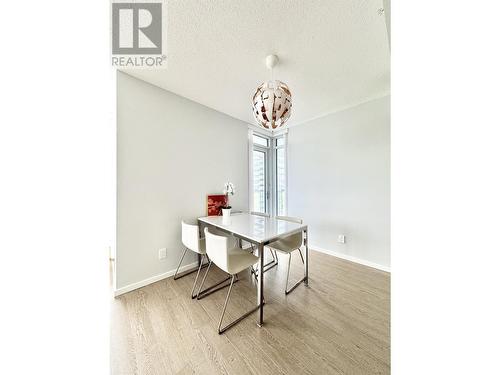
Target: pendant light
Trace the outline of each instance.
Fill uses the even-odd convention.
[[[253,97],[253,113],[256,120],[260,126],[271,131],[283,127],[286,122],[290,117],[292,104],[290,90],[286,84],[278,80],[274,80],[273,73],[273,68],[278,64],[279,60],[276,55],[270,55],[266,57],[266,67],[271,70],[271,80],[263,83],[258,87]]]

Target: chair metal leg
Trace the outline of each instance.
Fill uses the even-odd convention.
[[[190,270],[186,271],[179,275],[178,272],[178,271],[186,253],[188,249],[186,247],[185,249],[179,263],[175,273],[174,276],[174,280],[176,280],[193,273],[198,271],[198,267],[196,267]],[[208,266],[208,263],[204,263],[201,261],[200,260],[201,268],[204,268]],[[199,253],[198,256],[200,256]]]
[[[269,248],[272,257],[273,259],[273,261],[271,262],[278,264],[278,258],[276,250],[270,249]],[[271,266],[270,268],[272,268]]]
[[[200,285],[198,290],[197,297],[200,295],[201,288],[203,287],[205,281],[211,266],[212,262],[210,259],[209,262],[207,269]]]
[[[221,327],[224,315],[226,310],[230,295],[233,286],[234,280],[234,274],[231,278],[231,282],[229,288],[225,301],[219,323],[218,328],[219,335],[221,332],[222,334]]]
[[[278,262],[276,252],[272,249],[269,248],[269,250],[271,254],[273,260],[264,265],[264,267],[268,267],[267,266],[272,264],[274,265],[268,268],[269,269],[270,269],[274,267]],[[266,268],[264,272],[268,271],[266,270]]]
[[[269,262],[264,265],[264,272],[266,272],[278,265],[277,261],[276,260],[272,260],[274,261]]]
[[[277,265],[277,262],[274,260],[273,260],[265,264],[264,265],[264,272],[266,272],[271,269]],[[253,273],[257,274],[258,273],[258,269],[254,269],[252,266]]]
[[[221,334],[238,323],[242,320],[250,315],[256,311],[260,308],[260,305],[258,305],[238,318],[236,319],[232,322],[221,328],[223,320],[232,289],[233,285],[235,281],[235,276],[234,274],[231,278],[231,282],[229,288],[228,293],[226,297],[222,312],[219,323],[218,328],[218,333]]]
[[[275,267],[278,265],[278,258],[276,252],[271,249],[269,249],[272,256],[273,260],[265,264],[264,265],[264,271],[262,272],[266,272]],[[254,276],[257,281],[258,278],[258,270],[254,269],[253,265],[251,268],[251,272]]]
[[[304,259],[300,248],[298,248],[299,253],[301,257],[302,262],[304,265]]]
[[[200,264],[198,268],[198,273],[197,271],[196,277],[194,281],[191,293],[192,300],[193,299],[197,297],[197,295],[194,295],[194,292],[198,279],[203,263],[205,256],[205,254],[204,253],[201,257]]]
[[[228,286],[228,284],[220,286],[222,284],[232,278],[230,276],[211,286],[203,290],[202,289],[212,263],[210,259],[207,269],[200,285],[196,296],[197,300],[200,300],[205,297],[211,294]],[[238,280],[237,278],[236,283]]]
[[[274,251],[272,250],[270,251],[274,252],[274,256],[273,257],[275,260],[276,264],[278,264],[278,259],[277,252],[275,249]]]
[[[289,258],[287,274],[285,290],[285,295],[287,295],[290,293],[298,286],[304,281],[306,280],[306,277],[305,276],[295,284],[289,289],[288,288],[288,284],[289,276],[291,261],[291,254],[293,253],[289,253]],[[303,261],[302,255],[300,251],[300,249],[298,249],[302,259]]]
[[[180,268],[180,264],[181,265],[187,251],[187,249],[188,251],[187,246],[184,251],[178,264],[178,266],[174,275],[174,280],[176,280],[181,277],[183,276],[178,277],[179,276],[177,276],[179,268]],[[186,275],[182,275],[184,276]]]

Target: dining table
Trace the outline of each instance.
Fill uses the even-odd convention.
[[[264,248],[273,242],[299,232],[303,232],[304,244],[305,249],[304,258],[304,276],[296,283],[294,287],[303,282],[306,286],[309,284],[308,275],[309,254],[308,247],[308,226],[277,217],[269,217],[247,213],[234,213],[228,217],[218,216],[209,216],[197,218],[201,233],[203,233],[204,227],[211,227],[235,237],[240,240],[239,241],[241,247],[241,239],[254,245],[258,252],[258,269],[257,298],[257,305],[253,311],[259,310],[257,325],[260,327],[264,324],[264,307],[265,303],[264,294],[264,259]]]

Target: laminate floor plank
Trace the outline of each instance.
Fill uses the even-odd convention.
[[[251,315],[221,335],[217,334],[217,327],[228,288],[223,289],[200,300],[192,299],[190,293],[196,273],[177,280],[169,278],[112,299],[111,304],[111,373],[115,375],[130,374],[233,374],[241,375],[284,374],[390,374],[390,274],[318,252],[310,251],[310,286],[300,285],[289,295],[284,294],[288,256],[280,254],[278,266],[265,273],[265,324],[260,329],[257,325],[257,312]],[[243,271],[234,285],[224,320],[225,325],[256,305],[257,283],[248,271]],[[290,274],[290,285],[303,276],[303,266],[298,255],[293,253]],[[228,275],[213,266],[206,280],[205,287],[220,281]]]

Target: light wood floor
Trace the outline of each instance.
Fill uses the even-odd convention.
[[[310,284],[307,288],[302,284],[289,295],[284,296],[287,256],[280,255],[280,264],[265,274],[265,325],[261,328],[256,326],[257,312],[221,335],[217,334],[217,326],[227,288],[198,301],[189,298],[195,273],[175,281],[171,278],[153,284],[113,299],[111,313],[111,356],[112,374],[352,374],[390,374],[390,274],[317,252],[310,251]],[[249,309],[256,303],[256,283],[244,271],[233,288],[225,319],[225,324]],[[304,269],[297,253],[292,255],[291,282],[300,278]],[[223,278],[225,274],[213,267],[206,281],[212,283]]]

